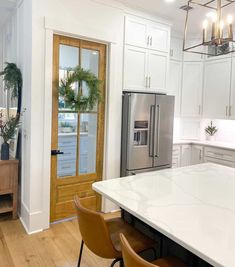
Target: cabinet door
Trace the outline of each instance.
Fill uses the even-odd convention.
[[[182,145],[181,148],[181,167],[187,166],[191,165],[191,145]]]
[[[176,168],[180,167],[181,154],[181,150],[180,145],[175,145],[173,146],[172,161],[172,168]]]
[[[181,115],[187,117],[199,117],[201,114],[202,107],[201,109],[202,87],[203,67],[203,63],[199,62],[184,62],[183,71],[182,93],[181,96],[182,101],[181,104]]]
[[[160,51],[165,52],[169,52],[170,42],[170,31],[168,27],[164,27],[160,25],[156,24],[149,24],[148,31],[149,34],[148,35],[150,39],[149,40],[149,48]]]
[[[149,51],[148,64],[148,78],[149,76],[148,86],[151,91],[161,92],[166,93],[166,85],[168,73],[168,71],[169,57],[167,53],[163,53],[155,51]]]
[[[213,163],[229,167],[235,168],[235,162],[232,162],[220,159],[213,158],[207,157],[205,157],[205,162],[208,163]]]
[[[193,145],[192,144],[191,159],[191,165],[199,164],[204,162],[203,153],[203,146]]]
[[[220,60],[207,61],[205,64],[205,71],[204,88],[203,115],[205,118],[209,118],[224,119],[228,117],[229,111],[229,101],[230,89],[231,67],[231,59],[224,59]]]
[[[235,57],[232,57],[232,72],[231,70],[232,75],[231,90],[230,106],[229,109],[229,118],[231,119],[235,119]]]
[[[183,53],[182,51],[183,45],[182,39],[176,38],[172,37],[174,38],[171,38],[170,51],[170,58],[174,60],[177,60],[182,61]]]
[[[147,42],[148,36],[147,29],[147,25],[145,20],[142,20],[138,18],[130,16],[128,16],[127,18],[126,16],[125,33],[125,43],[129,45],[132,45],[142,47],[147,47]]]
[[[168,82],[167,89],[168,94],[171,95],[175,96],[175,116],[180,116],[180,99],[181,89],[182,67],[182,63],[178,61],[170,61],[169,76]]]
[[[148,53],[146,49],[138,48],[130,46],[126,46],[125,50],[124,69],[124,89],[129,90],[144,90],[146,89],[147,81],[147,57]]]

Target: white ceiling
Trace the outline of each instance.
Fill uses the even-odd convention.
[[[2,26],[10,15],[16,4],[16,0],[0,0],[0,27]]]
[[[185,11],[179,9],[182,5],[186,5],[187,4],[187,0],[176,0],[173,2],[167,2],[164,0],[118,0],[118,1],[131,8],[138,9],[144,11],[145,11],[154,15],[157,15],[172,22],[174,30],[182,34],[185,21],[186,13]]]
[[[164,0],[117,0],[122,3],[128,7],[141,10],[163,18],[169,20],[172,24],[173,31],[183,35],[185,21],[186,17],[186,12],[179,9],[182,5],[187,5],[188,0],[176,0],[172,2],[167,2]],[[195,34],[202,30],[202,23],[205,18],[205,15],[210,9],[201,8],[194,5],[195,9],[191,14],[189,24],[191,33]],[[233,4],[223,10],[224,14],[231,14],[235,19],[235,4]],[[198,2],[205,2],[205,0],[201,0]]]

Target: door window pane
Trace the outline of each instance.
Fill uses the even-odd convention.
[[[71,176],[75,176],[76,174],[76,165],[77,137],[77,122],[78,118],[76,113],[59,113],[58,118],[58,148],[60,151],[64,153],[65,154],[59,155],[58,154],[57,160],[58,158],[57,165],[57,176],[60,177]]]
[[[61,79],[63,79],[67,77],[68,73],[69,73],[73,72],[74,68],[78,66],[79,64],[79,48],[65,45],[60,45],[59,62],[59,81],[61,84]],[[63,97],[59,96],[59,109],[64,109],[69,110],[69,107],[66,106]],[[72,86],[76,93],[78,92],[78,83],[74,83]]]
[[[86,49],[82,49],[81,52],[81,67],[87,70],[89,70],[98,77],[99,71],[99,51],[92,50]],[[83,82],[82,86],[83,90],[83,93],[86,97],[88,94],[88,89],[85,82]],[[96,105],[93,110],[94,111],[98,110],[97,109],[97,105]]]
[[[96,155],[97,133],[97,114],[91,114],[85,113],[80,115],[80,136],[79,157],[79,174],[94,173],[96,172]]]

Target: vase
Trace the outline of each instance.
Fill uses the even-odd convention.
[[[1,147],[1,160],[9,160],[9,144],[6,142],[4,142]]]
[[[207,141],[213,141],[211,142],[215,141],[215,136],[213,136],[207,135],[207,139],[206,137]]]

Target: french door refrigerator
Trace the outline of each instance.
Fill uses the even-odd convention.
[[[172,164],[173,129],[174,111],[174,96],[169,96],[160,94],[128,92],[127,91],[123,93],[122,122],[122,137],[121,160],[121,176],[125,176],[132,175],[137,173],[150,171],[167,168],[170,168]]]

